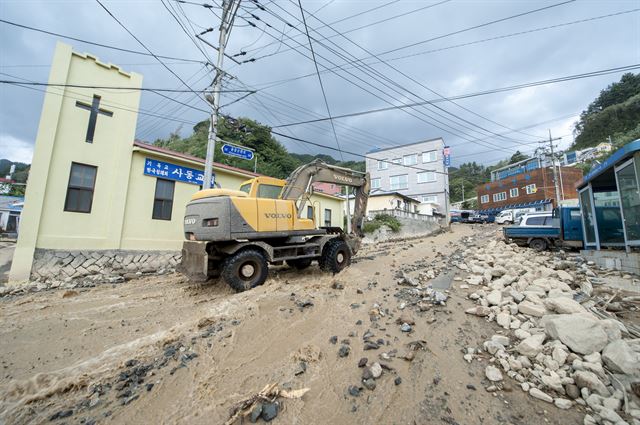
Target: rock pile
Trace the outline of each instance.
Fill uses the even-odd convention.
[[[640,395],[633,390],[640,387],[640,339],[630,339],[636,333],[628,330],[622,322],[598,313],[591,296],[592,290],[590,279],[597,276],[595,269],[578,256],[569,257],[562,251],[554,254],[537,252],[495,240],[483,247],[467,249],[464,253],[466,264],[458,264],[459,269],[470,272],[465,282],[476,290],[467,296],[477,304],[465,312],[495,322],[504,330],[484,342],[482,349],[468,348],[464,354],[465,361],[472,362],[483,349],[491,355],[485,374],[489,384],[487,391],[499,390],[504,374],[520,383],[521,388],[532,397],[551,403],[562,410],[577,405],[583,405],[589,413],[584,418],[584,424],[640,424]]]

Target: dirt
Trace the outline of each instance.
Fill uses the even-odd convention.
[[[349,269],[333,277],[314,266],[301,272],[283,267],[274,268],[264,286],[238,294],[222,283],[199,286],[189,283],[180,274],[147,277],[125,283],[68,291],[51,291],[0,299],[0,423],[155,423],[224,424],[234,405],[275,382],[283,389],[310,389],[301,399],[284,400],[273,423],[290,424],[340,423],[377,424],[479,424],[582,423],[584,412],[579,408],[563,411],[526,395],[515,381],[506,380],[502,391],[491,393],[484,389],[491,384],[484,378],[485,361],[465,363],[462,349],[478,346],[498,330],[497,325],[463,314],[472,304],[455,281],[445,305],[434,306],[422,312],[413,306],[400,310],[398,275],[402,269],[415,279],[431,262],[444,267],[448,255],[465,248],[470,235],[482,241],[496,236],[495,227],[458,225],[449,232],[426,238],[365,246]],[[362,388],[358,396],[349,395],[349,386],[363,387],[358,362],[363,356],[386,367],[373,390]],[[363,334],[372,332],[370,340],[384,343],[378,349],[364,350]],[[416,322],[409,333],[400,331],[399,317]],[[345,358],[337,354],[343,345],[350,347]],[[459,270],[450,269],[449,275],[464,277]],[[390,353],[390,360],[380,360],[381,353]],[[400,357],[411,352],[412,362]]]

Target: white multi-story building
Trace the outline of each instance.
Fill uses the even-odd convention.
[[[448,193],[448,176],[443,160],[443,152],[445,145],[442,137],[406,145],[383,149],[378,149],[367,153],[366,170],[371,174],[371,191],[397,192],[423,203],[437,204],[439,213],[445,213],[447,209]]]

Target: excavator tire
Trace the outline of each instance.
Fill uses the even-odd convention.
[[[324,247],[322,255],[319,262],[320,264],[320,268],[326,271],[330,271],[334,273],[338,273],[350,265],[351,259],[351,252],[349,247],[345,241],[336,237],[327,242]]]
[[[248,249],[238,252],[226,258],[223,263],[221,276],[236,292],[242,292],[263,284],[266,280],[268,275],[268,264],[264,254],[261,251],[253,249]]]
[[[301,259],[296,259],[286,260],[288,266],[289,266],[298,270],[303,270],[309,267],[311,264],[313,260],[310,258],[303,258]]]

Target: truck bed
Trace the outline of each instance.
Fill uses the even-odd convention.
[[[503,228],[503,234],[506,239],[518,239],[541,238],[548,238],[552,239],[560,237],[560,230],[558,227],[540,226],[508,226]]]

